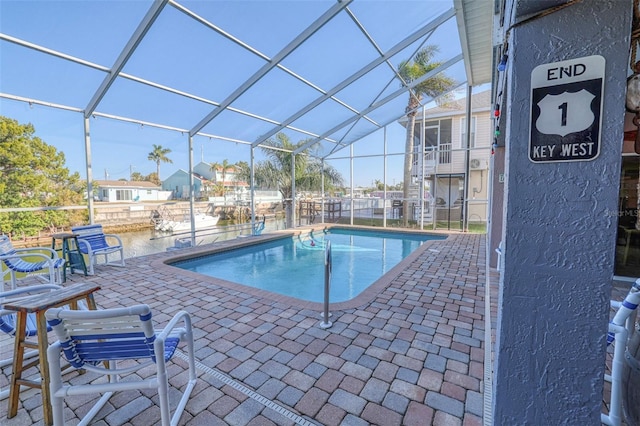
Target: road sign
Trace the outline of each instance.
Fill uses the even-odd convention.
[[[584,161],[594,160],[599,154],[600,150],[603,84],[604,86],[605,62],[604,57],[596,55],[537,66],[531,73],[531,124],[529,150],[529,159],[535,163]]]

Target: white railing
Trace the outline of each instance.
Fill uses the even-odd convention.
[[[414,156],[412,171],[412,175],[415,177],[421,176],[424,169],[424,175],[430,175],[436,173],[438,163],[438,159],[442,159],[443,152],[439,152],[435,147],[430,147],[432,148],[427,148],[422,156],[418,155]],[[447,153],[448,163],[450,163],[451,159],[451,153],[449,150]],[[442,164],[442,161],[439,162]]]
[[[451,163],[452,151],[451,153],[452,148],[452,144],[450,143],[443,143],[445,144],[440,144],[439,155],[439,164],[449,164]]]

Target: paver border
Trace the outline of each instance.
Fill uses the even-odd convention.
[[[384,229],[373,227],[334,225],[327,224],[321,227],[310,227],[298,228],[294,231],[277,231],[261,236],[239,238],[212,245],[205,248],[186,249],[179,253],[169,251],[174,254],[152,262],[152,267],[168,273],[180,274],[208,284],[242,292],[252,296],[306,309],[323,311],[323,303],[307,301],[230,281],[208,276],[176,267],[170,264],[191,259],[285,238],[290,238],[311,231],[319,231],[328,228],[374,231],[382,233],[393,233],[422,234],[445,238],[426,241],[381,277],[355,297],[347,301],[331,303],[330,308],[336,310],[343,310],[354,309],[371,302],[379,294],[412,263],[417,259],[436,242],[442,242],[448,240],[450,234],[431,231]]]

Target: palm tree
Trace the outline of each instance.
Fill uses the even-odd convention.
[[[238,162],[234,164],[235,170],[235,176],[237,181],[242,181],[246,182],[250,181],[250,166],[247,162],[243,161],[238,161]]]
[[[148,155],[148,160],[155,162],[157,167],[156,172],[157,179],[160,181],[160,163],[163,162],[168,163],[172,163],[171,159],[167,157],[167,154],[171,153],[171,150],[167,148],[164,148],[160,145],[153,144],[153,150]]]
[[[280,149],[276,150],[263,147],[262,149],[268,160],[254,164],[254,177],[256,185],[271,188],[277,188],[283,197],[286,213],[287,227],[293,226],[292,219],[293,198],[292,153],[286,151],[293,151],[307,143],[306,139],[293,144],[285,133],[277,133],[274,139],[268,140],[263,144]],[[309,148],[295,156],[295,185],[298,190],[320,190],[323,174],[325,181],[325,185],[329,187],[343,185],[343,178],[336,169],[328,165],[324,165],[315,157],[308,156]]]
[[[211,163],[210,170],[215,173],[219,170],[221,170],[222,180],[222,189],[224,200],[226,206],[226,188],[225,183],[227,171],[234,171],[235,169],[233,164],[229,163],[227,159],[223,159],[222,163],[216,163],[218,162]]]
[[[435,98],[451,90],[456,84],[453,79],[441,73],[418,84],[409,93],[409,100],[405,111],[407,115],[406,136],[404,166],[403,207],[404,227],[408,226],[409,215],[408,210],[408,203],[413,161],[415,117],[424,95]],[[407,85],[423,76],[441,65],[441,62],[433,61],[434,56],[440,50],[434,45],[428,45],[417,52],[414,60],[403,60],[398,67],[398,72],[403,80],[403,85]]]

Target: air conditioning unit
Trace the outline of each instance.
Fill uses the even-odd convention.
[[[486,163],[484,160],[478,159],[471,159],[469,165],[470,165],[470,169],[475,170],[482,169],[486,169]]]

